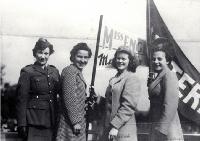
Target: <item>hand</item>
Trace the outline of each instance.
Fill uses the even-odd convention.
[[[108,135],[109,140],[111,140],[115,138],[115,136],[116,138],[118,134],[118,130],[115,128],[111,128],[110,132],[109,133],[109,137]]]
[[[161,140],[167,140],[167,136],[159,131],[159,130],[156,129],[155,132],[156,139],[157,138]]]
[[[78,123],[73,126],[74,132],[74,134],[78,135],[79,134],[80,134],[81,129],[81,125]]]
[[[28,134],[28,131],[26,126],[19,126],[17,130],[18,131],[18,135],[22,138],[27,138]]]
[[[148,77],[147,82],[147,86],[150,86],[151,82],[152,84],[153,78],[149,77]]]

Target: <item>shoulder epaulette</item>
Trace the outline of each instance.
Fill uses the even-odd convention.
[[[32,66],[32,64],[28,64],[30,65],[27,65],[23,68],[27,67]]]
[[[57,68],[53,65],[48,65],[51,67]]]
[[[32,66],[34,65],[31,64],[27,65],[20,70],[23,71],[27,72],[28,70],[28,72],[32,70]]]

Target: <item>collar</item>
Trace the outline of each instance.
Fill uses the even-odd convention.
[[[159,84],[165,74],[166,74],[167,70],[168,69],[163,69],[157,76],[155,79],[150,85],[148,89],[150,93],[158,84]]]
[[[53,71],[49,65],[46,65],[46,70],[44,69],[39,65],[35,62],[33,66],[34,70],[43,74],[49,74],[53,73]]]
[[[77,72],[77,74],[85,84],[86,86],[86,82],[84,78],[81,70],[77,68],[77,66],[73,64],[69,65]]]
[[[111,78],[110,83],[111,86],[121,81],[121,80],[127,76],[129,76],[128,73],[129,75],[129,71],[124,71],[123,73],[119,74],[118,73],[114,76],[116,77]]]

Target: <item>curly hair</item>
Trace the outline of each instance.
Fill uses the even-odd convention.
[[[169,62],[170,65],[173,58],[173,52],[170,50],[172,50],[172,46],[173,46],[171,42],[166,38],[161,37],[157,39],[153,42],[152,47],[152,52],[155,53],[153,52],[161,51],[165,53],[165,55],[167,62]]]
[[[91,58],[92,54],[92,51],[91,50],[86,43],[81,43],[83,42],[76,44],[70,52],[71,57],[70,55],[70,61],[73,62],[74,62],[74,61],[75,56],[79,50],[83,50],[88,51],[89,56],[87,57]]]
[[[36,46],[32,49],[34,58],[36,56],[36,52],[39,50],[43,50],[47,48],[48,47],[50,51],[50,55],[54,53],[53,46],[50,42],[47,41],[47,39],[41,38],[39,38],[35,45]]]
[[[117,54],[120,53],[124,53],[128,54],[129,62],[127,70],[132,72],[136,72],[136,69],[139,63],[135,55],[132,55],[131,51],[127,49],[124,48],[126,47],[119,47],[116,51],[114,55],[114,57],[112,61],[112,66],[117,69],[116,60]]]

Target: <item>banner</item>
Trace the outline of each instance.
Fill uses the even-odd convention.
[[[141,65],[147,65],[146,52],[146,43],[145,41],[127,33],[122,29],[122,30],[116,27],[116,28],[112,25],[108,24],[104,18],[102,26],[100,40],[96,67],[96,78],[94,84],[95,89],[100,95],[104,96],[107,87],[110,79],[112,77],[116,74],[116,70],[112,68],[112,65],[111,65],[114,54],[119,46],[126,46],[130,48],[133,54],[135,54]],[[124,32],[121,31],[123,30]]]
[[[164,37],[169,39],[173,45],[168,50],[174,58],[173,63],[172,61],[173,68],[172,70],[176,73],[179,80],[179,106],[178,108],[181,114],[200,125],[200,74],[197,70],[191,63],[188,59],[184,54],[178,45],[169,31],[158,11],[155,4],[152,0],[148,0],[147,9],[147,43],[149,47],[156,37]],[[149,52],[151,52],[151,48],[149,48]],[[151,58],[150,54],[148,58]]]

